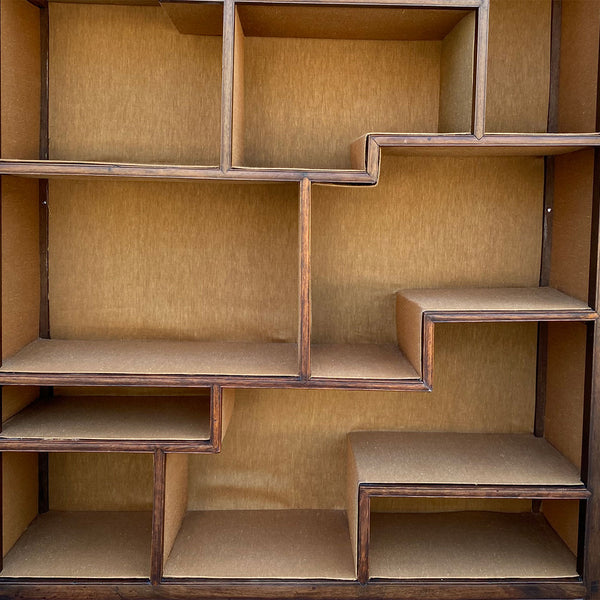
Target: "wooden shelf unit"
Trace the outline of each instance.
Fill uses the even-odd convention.
[[[0,0],[0,91],[1,261],[0,598],[41,599],[326,598],[507,600],[600,598],[600,395],[598,383],[600,180],[600,0],[267,0],[177,2],[170,0]]]

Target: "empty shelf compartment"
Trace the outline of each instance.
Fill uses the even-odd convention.
[[[357,484],[418,485],[440,485],[549,486],[576,488],[586,493],[578,469],[545,439],[529,434],[457,433],[419,432],[367,431],[350,433],[348,437],[350,458],[354,465]]]
[[[186,514],[164,570],[164,576],[168,578],[195,577],[201,578],[302,579],[324,579],[353,580],[355,575],[346,515],[344,511],[321,510],[225,510],[221,511],[193,511]]]
[[[578,576],[575,557],[547,522],[541,513],[507,513],[485,512],[412,513],[371,513],[371,540],[369,550],[369,574],[371,579],[460,579],[569,578]]]

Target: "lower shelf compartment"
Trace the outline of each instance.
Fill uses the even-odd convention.
[[[149,578],[152,525],[152,516],[150,512],[74,512],[51,511],[37,516],[4,558],[4,566],[0,577],[39,578]]]
[[[193,511],[187,513],[164,569],[164,578],[181,578],[322,579],[355,580],[355,569],[352,554],[346,515],[345,511],[316,510],[233,510],[229,511]]]
[[[313,378],[336,379],[365,379],[396,380],[419,379],[417,372],[395,344],[312,344],[311,349],[311,373]]]
[[[541,513],[459,512],[442,513],[372,513],[369,564],[370,579],[537,579],[573,578],[578,576],[575,557],[550,526]]]

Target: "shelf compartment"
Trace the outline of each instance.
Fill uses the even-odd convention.
[[[311,379],[339,379],[358,380],[362,379],[399,380],[419,380],[418,374],[397,347],[393,345],[359,344],[311,344]]]
[[[3,373],[40,374],[105,374],[158,376],[162,375],[249,376],[295,376],[297,372],[297,345],[281,343],[257,344],[152,340],[107,341],[103,340],[86,341],[76,340],[38,339],[13,356],[5,360],[0,370],[0,381]]]
[[[569,493],[562,488],[571,488],[575,491],[579,490],[584,498],[587,494],[577,468],[544,439],[526,434],[463,433],[376,431],[353,432],[348,435],[349,451],[349,460],[353,461],[353,470],[356,474],[355,485],[382,484],[392,486],[402,486],[403,495],[411,495],[410,488],[414,486],[420,489],[415,495],[422,494],[424,485],[436,488],[443,486],[505,486],[554,487],[558,493]]]
[[[131,578],[148,580],[150,576],[154,468],[151,454],[81,453],[54,453],[46,454],[3,452],[2,456],[3,478],[2,508],[5,533],[3,539],[3,567],[0,578],[87,579]]]
[[[186,514],[164,571],[165,578],[268,579],[320,579],[351,580],[355,578],[346,514],[342,511],[320,510],[228,510],[224,511],[193,511]]]
[[[133,451],[161,449],[170,451],[213,452],[219,449],[233,410],[233,390],[212,389],[198,390],[192,395],[177,395],[177,390],[170,389],[166,391],[146,390],[149,395],[124,393],[117,389],[108,388],[99,394],[92,390],[80,389],[74,394],[67,390],[55,389],[53,395],[38,398],[3,423],[0,435],[0,450],[53,450],[62,449],[90,450]]]
[[[184,35],[180,33],[164,8],[159,6],[121,6],[101,4],[49,2],[49,158],[59,160],[116,161],[150,164],[219,165],[220,141],[220,110],[222,47],[222,5],[208,3],[195,7],[196,14],[203,9],[211,26],[205,35]],[[169,6],[170,13],[178,10]]]
[[[369,560],[369,572],[371,580],[386,579],[535,579],[578,578],[575,557],[548,524],[542,514],[481,512],[451,512],[418,514],[376,513],[371,514],[371,538]]]
[[[240,3],[236,10],[233,100],[233,148],[234,166],[351,169],[350,143],[359,136],[371,131],[410,132],[472,132],[476,11],[466,9],[429,9],[410,7],[306,6],[265,6]],[[373,86],[373,73],[385,73],[386,77]],[[295,78],[299,68],[303,84],[299,88]]]
[[[548,287],[534,288],[487,288],[425,289],[403,290],[396,293],[397,340],[401,349],[415,368],[422,372],[425,381],[431,381],[433,366],[433,351],[434,347],[433,322],[491,322],[514,321],[591,321],[597,318],[598,314],[581,301]]]
[[[1,577],[10,578],[73,578],[77,579],[98,578],[139,578],[148,579],[150,568],[150,549],[152,526],[152,516],[150,512],[74,512],[51,511],[37,517],[4,559]]]

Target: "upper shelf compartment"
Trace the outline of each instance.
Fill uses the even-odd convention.
[[[194,7],[196,19],[202,16],[207,25],[200,35],[185,35],[177,29],[185,15],[180,14],[183,5],[153,6],[127,6],[49,2],[49,159],[56,160],[195,165],[218,165],[220,150],[220,121],[222,30],[222,5],[202,3]]]
[[[472,132],[476,11],[454,6],[450,9],[391,7],[278,5],[240,4],[236,7],[234,60],[232,156],[234,166],[259,167],[346,169],[351,167],[350,147],[353,140],[370,131],[449,133]]]

